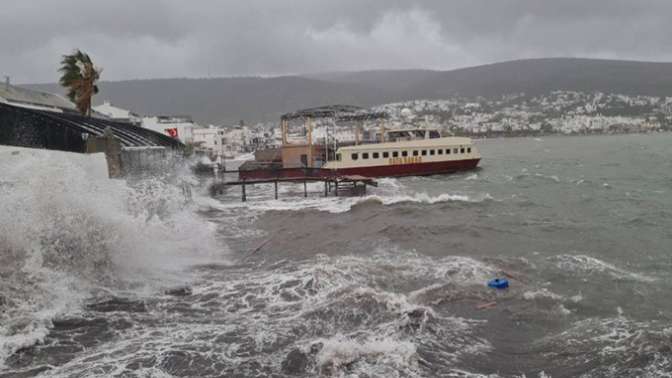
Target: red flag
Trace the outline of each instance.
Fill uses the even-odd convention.
[[[167,128],[169,129],[165,129],[166,133],[171,137],[176,138],[178,138],[178,129],[176,128]]]

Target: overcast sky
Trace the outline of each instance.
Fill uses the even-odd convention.
[[[663,61],[672,61],[672,0],[429,0],[425,1],[375,0],[241,0],[237,1],[211,0],[2,0],[0,11],[0,74],[11,76],[15,83],[56,82],[60,56],[77,48],[85,49],[104,70],[102,80],[118,80],[139,78],[271,75],[327,71],[408,68],[449,69],[521,58],[568,56]]]

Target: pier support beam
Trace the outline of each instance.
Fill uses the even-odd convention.
[[[328,197],[328,181],[325,181],[324,184],[324,197]]]
[[[246,202],[246,186],[244,181],[243,180],[242,187],[242,202]]]
[[[307,181],[305,180],[303,181],[304,191],[304,197],[307,198]]]
[[[275,200],[279,199],[278,198],[278,181],[276,181],[278,180],[274,181],[274,188]]]

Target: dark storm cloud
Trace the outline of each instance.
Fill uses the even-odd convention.
[[[390,0],[252,0],[240,1],[126,0],[104,1],[76,0],[4,0],[0,12],[0,70],[21,82],[54,81],[60,55],[78,47],[88,51],[105,70],[103,78],[110,80],[157,77],[276,74],[384,68],[421,68],[446,69],[510,59],[553,56],[573,56],[667,61],[672,59],[672,24],[666,18],[672,11],[672,1],[568,0],[458,0],[412,1]]]

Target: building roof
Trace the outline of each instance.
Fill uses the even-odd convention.
[[[113,119],[125,119],[138,118],[139,116],[129,110],[118,107],[113,105],[110,102],[106,101],[103,104],[93,107],[93,110],[106,116]]]
[[[8,104],[19,106],[53,108],[76,111],[76,109],[73,103],[61,96],[54,94],[32,90],[16,86],[4,84],[0,84],[0,98],[4,99]]]

